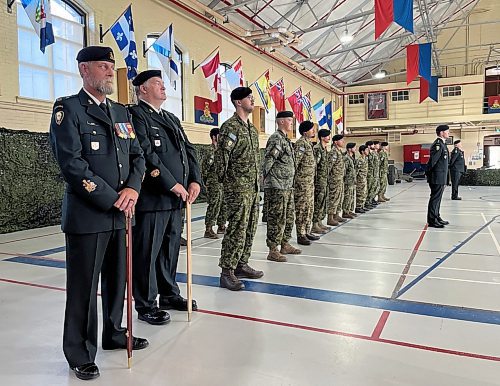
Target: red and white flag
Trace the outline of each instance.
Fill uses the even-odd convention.
[[[291,95],[287,98],[290,105],[297,121],[300,123],[304,121],[303,110],[303,97],[301,87],[300,87],[294,91],[292,95]]]
[[[222,109],[221,79],[220,72],[220,62],[219,51],[217,50],[204,61],[200,65],[205,78],[208,84],[211,96],[210,99],[217,102],[217,113],[221,113]]]
[[[281,79],[273,84],[270,88],[270,94],[276,108],[277,112],[284,111],[285,111],[286,107],[285,106],[285,90],[284,81],[282,77]]]
[[[232,66],[233,70],[237,73],[240,79],[240,86],[244,86],[244,78],[243,74],[242,61],[240,57]]]

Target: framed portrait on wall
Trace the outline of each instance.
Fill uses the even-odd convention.
[[[452,136],[448,136],[450,137],[446,138],[445,143],[447,145],[453,145],[454,141],[454,137]]]
[[[367,93],[366,95],[367,99],[366,108],[367,109],[366,114],[366,120],[388,119],[388,101],[386,92],[381,92],[379,93]]]

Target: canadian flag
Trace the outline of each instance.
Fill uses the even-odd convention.
[[[240,57],[232,66],[234,71],[239,75],[240,81],[240,86],[244,86],[244,80],[242,64],[242,60]]]
[[[211,94],[211,100],[216,102],[216,113],[220,113],[222,110],[221,78],[220,73],[220,64],[219,51],[217,50],[214,54],[210,55],[204,62],[200,64],[201,69],[208,84],[209,89]]]

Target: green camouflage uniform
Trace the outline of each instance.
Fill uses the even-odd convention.
[[[328,150],[323,147],[320,140],[313,148],[313,152],[316,162],[315,190],[314,203],[313,224],[321,221],[325,218],[327,209],[328,189],[328,156],[329,158]]]
[[[296,217],[295,221],[296,225],[296,231],[298,236],[303,236],[310,231],[312,224],[312,219],[314,207],[314,183],[316,168],[316,162],[313,153],[313,148],[310,139],[303,136],[295,142],[294,148],[296,164],[296,168],[294,188],[294,194]]]
[[[294,151],[292,143],[282,131],[278,130],[269,137],[266,147],[265,156],[263,164],[263,171],[265,195],[268,207],[267,224],[267,245],[270,249],[274,249],[290,240],[293,228],[294,214],[293,187],[295,171]]]
[[[219,181],[223,183],[224,189],[224,199],[226,206],[226,215],[229,222],[222,244],[219,266],[226,269],[235,269],[239,262],[247,263],[250,257],[252,245],[258,223],[259,205],[259,170],[260,164],[259,141],[257,129],[249,122],[244,122],[236,113],[220,127],[220,136],[219,147],[215,154],[215,163]]]
[[[378,192],[379,186],[379,160],[378,155],[376,151],[371,151],[368,157],[368,185],[367,202],[370,203],[374,200]]]
[[[355,162],[354,158],[347,152],[344,156],[345,171],[344,182],[344,196],[342,208],[344,213],[350,213],[354,212],[355,207],[356,189],[356,172],[354,162]]]
[[[379,152],[380,167],[379,174],[380,181],[380,185],[378,193],[379,197],[384,197],[387,188],[388,182],[388,156],[387,151],[383,150]]]
[[[208,204],[205,217],[205,225],[211,227],[215,225],[221,226],[225,225],[226,221],[224,214],[223,201],[223,185],[219,182],[215,167],[215,148],[212,144],[209,150],[204,158],[202,162],[202,175],[203,181],[206,187]]]
[[[360,209],[364,207],[367,196],[367,186],[368,164],[368,160],[366,156],[361,155],[355,160],[356,176],[356,208]]]
[[[344,161],[344,157],[340,148],[333,146],[330,155],[330,166],[328,180],[328,215],[339,215],[342,209],[344,190],[344,174],[345,170]]]

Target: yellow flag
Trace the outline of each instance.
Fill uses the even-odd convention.
[[[257,79],[254,83],[256,87],[263,104],[267,114],[269,110],[272,106],[271,98],[270,93],[269,74],[269,70],[267,70],[262,76]]]
[[[340,108],[333,113],[333,118],[335,125],[337,128],[337,133],[339,134],[343,134],[344,130],[343,125],[343,107],[341,106]]]

